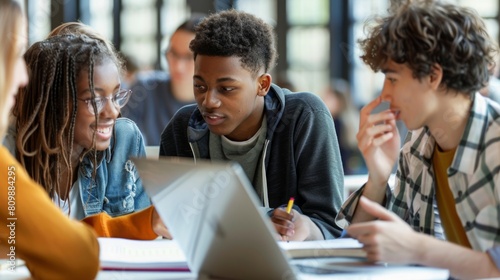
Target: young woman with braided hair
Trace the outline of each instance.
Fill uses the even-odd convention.
[[[71,217],[81,219],[94,227],[98,235],[140,239],[153,239],[160,235],[170,237],[153,207],[130,215],[125,215],[142,209],[150,205],[150,201],[143,189],[141,181],[130,157],[139,157],[145,155],[142,136],[136,125],[130,120],[118,117],[120,109],[127,101],[131,91],[120,89],[120,80],[121,62],[112,49],[102,40],[82,35],[75,34],[54,36],[31,46],[25,55],[30,75],[30,81],[25,89],[21,90],[13,114],[16,118],[12,135],[16,132],[14,153],[35,181],[42,185],[56,204]]]
[[[83,35],[56,36],[34,44],[25,54],[31,81],[19,94],[13,113],[16,118],[16,157],[25,167],[33,179],[43,185],[50,197],[73,217],[80,219],[90,215],[105,211],[112,216],[118,216],[139,210],[150,205],[150,201],[143,189],[138,174],[128,157],[145,155],[141,134],[133,122],[126,119],[118,119],[119,110],[127,101],[131,91],[120,89],[119,71],[122,63],[103,41],[93,39]]]

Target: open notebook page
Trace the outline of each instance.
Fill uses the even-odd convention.
[[[100,246],[100,259],[101,269],[106,270],[143,270],[166,271],[189,271],[185,256],[176,241],[163,239],[147,240],[133,240],[117,238],[98,238]]]

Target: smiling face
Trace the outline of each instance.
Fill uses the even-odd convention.
[[[417,129],[424,126],[428,126],[433,122],[434,116],[438,110],[438,104],[437,95],[432,80],[431,76],[424,77],[420,80],[414,77],[410,68],[404,64],[399,64],[389,60],[381,69],[385,74],[385,79],[382,94],[382,100],[390,102],[390,109],[397,112],[397,118],[403,121],[409,130]]]
[[[85,149],[91,149],[94,135],[96,136],[96,150],[101,151],[109,147],[114,125],[119,113],[119,109],[115,106],[111,100],[107,100],[106,104],[100,113],[98,122],[96,127],[96,116],[90,112],[86,103],[79,100],[75,126],[74,141],[74,150],[79,151]],[[110,60],[105,60],[100,64],[94,66],[94,88],[96,97],[111,97],[119,91],[120,87],[119,73],[115,64]],[[87,100],[92,98],[89,85],[88,70],[83,70],[80,74],[77,83],[77,97],[81,100]]]
[[[242,141],[250,139],[260,128],[263,116],[264,102],[264,97],[269,89],[271,82],[271,76],[268,74],[263,74],[257,77],[248,70],[242,67],[240,58],[234,56],[228,57],[198,55],[195,60],[194,89],[195,99],[199,109],[203,116],[211,132],[218,135],[223,135],[234,141]]]

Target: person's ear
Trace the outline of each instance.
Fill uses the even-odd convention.
[[[265,73],[258,77],[258,90],[257,94],[260,96],[265,96],[271,87],[272,79],[271,75],[269,73]]]
[[[432,89],[437,90],[441,84],[441,83],[443,76],[443,71],[442,67],[438,64],[437,63],[432,66],[431,74],[429,76],[429,81],[432,88]]]

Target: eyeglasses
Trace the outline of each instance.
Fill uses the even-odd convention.
[[[173,50],[169,49],[166,53],[167,59],[171,60],[187,62],[194,62],[194,57],[192,53],[190,54],[180,54]]]
[[[95,103],[98,115],[104,108],[105,107],[108,100],[112,100],[113,103],[116,108],[120,109],[124,107],[128,101],[131,95],[132,91],[127,89],[124,89],[117,92],[117,93],[112,96],[108,97],[98,97],[94,98]],[[85,100],[77,98],[80,101],[85,102],[90,113],[94,115],[94,109],[92,103],[92,99],[85,99]]]

